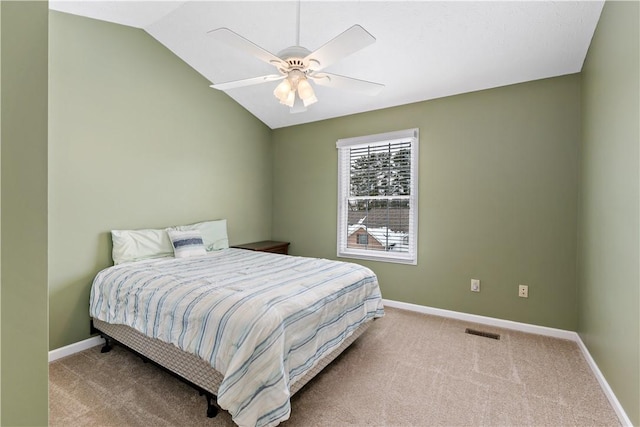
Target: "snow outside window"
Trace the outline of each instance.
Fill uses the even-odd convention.
[[[419,134],[417,128],[400,131],[338,140],[338,208],[337,255],[341,257],[365,259],[412,264],[417,264],[417,216],[418,150]]]

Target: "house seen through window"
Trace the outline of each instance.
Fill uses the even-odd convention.
[[[342,139],[337,142],[339,163],[338,238],[338,256],[415,264],[417,260],[417,214],[418,128],[401,131],[346,139]]]

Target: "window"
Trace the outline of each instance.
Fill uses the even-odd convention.
[[[338,156],[338,229],[337,236],[338,244],[337,253],[339,257],[355,258],[412,264],[417,264],[417,235],[418,129],[410,129],[389,133],[337,140]]]
[[[368,243],[368,235],[363,233],[361,233],[357,235],[357,243],[360,245],[367,245]]]

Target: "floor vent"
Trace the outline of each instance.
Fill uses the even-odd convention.
[[[498,340],[500,339],[500,335],[498,334],[488,332],[480,331],[468,328],[465,328],[465,333],[493,339]]]

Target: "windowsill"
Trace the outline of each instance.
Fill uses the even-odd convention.
[[[339,252],[337,255],[338,258],[344,258],[359,259],[363,260],[383,262],[392,263],[396,263],[410,265],[417,265],[417,259],[413,259],[408,257],[404,258],[393,257],[387,256],[378,256],[370,254],[365,253],[343,252]]]

